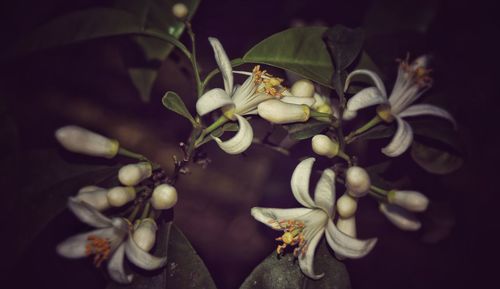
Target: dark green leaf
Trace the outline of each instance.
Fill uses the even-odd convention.
[[[451,173],[455,171],[461,167],[463,163],[463,159],[459,156],[450,152],[445,151],[437,148],[431,147],[421,143],[414,141],[411,148],[411,155],[415,162],[419,165],[425,170],[431,173],[438,174],[446,174]]]
[[[186,117],[195,127],[196,123],[195,120],[189,112],[181,98],[174,92],[170,91],[169,91],[163,96],[162,101],[163,105],[168,109],[177,113],[182,116]]]
[[[278,257],[275,251],[255,268],[240,287],[240,289],[321,289],[344,289],[351,288],[348,272],[343,264],[335,259],[331,253],[324,239],[319,245],[314,260],[316,273],[326,273],[322,279],[314,280],[304,276],[299,267],[296,259],[293,255],[289,253],[282,257]]]
[[[361,28],[354,29],[350,29],[340,25],[336,25],[325,32],[323,36],[331,55],[336,71],[343,71],[354,61],[361,51],[362,49],[364,38],[363,32]]]
[[[283,126],[288,132],[291,138],[298,140],[301,140],[309,138],[326,130],[330,125],[329,123],[313,120],[306,123],[302,123],[287,125]]]
[[[292,28],[273,35],[265,39],[253,47],[244,55],[243,60],[248,63],[258,63],[270,65],[291,71],[328,87],[333,88],[331,84],[331,80],[333,73],[333,66],[325,44],[322,39],[323,33],[328,29],[325,27],[302,27],[298,28]]]

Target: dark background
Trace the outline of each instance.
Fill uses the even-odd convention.
[[[496,288],[500,218],[498,214],[498,149],[500,145],[497,127],[500,110],[498,106],[497,11],[492,1],[216,1],[204,0],[192,22],[198,41],[199,60],[204,73],[214,68],[213,54],[206,39],[209,35],[219,38],[231,58],[239,57],[258,41],[298,23],[330,25],[341,24],[351,27],[365,26],[367,38],[365,48],[384,73],[389,88],[395,75],[395,59],[409,53],[414,56],[429,51],[435,56],[435,86],[431,101],[447,108],[456,118],[460,126],[459,135],[464,145],[466,162],[463,168],[445,177],[429,176],[408,162],[395,168],[417,181],[414,186],[434,200],[427,215],[422,216],[424,226],[421,232],[405,233],[390,225],[377,211],[375,202],[367,199],[360,203],[358,222],[360,237],[378,236],[379,241],[374,251],[364,259],[345,261],[354,288]],[[184,74],[190,66],[176,53],[161,65],[160,76],[153,89],[151,103],[143,104],[126,75],[125,66],[135,55],[124,53],[132,45],[124,39],[111,38],[45,51],[1,63],[0,91],[3,103],[17,126],[19,148],[26,149],[57,147],[51,135],[55,128],[68,123],[77,123],[119,139],[126,146],[142,153],[171,169],[171,155],[178,152],[177,143],[185,139],[189,132],[188,124],[163,108],[159,101],[166,90],[175,90],[193,108],[195,96],[193,81]],[[243,156],[225,156],[212,143],[207,150],[213,161],[209,170],[196,169],[179,183],[180,200],[175,213],[176,221],[202,257],[219,288],[236,288],[250,272],[274,247],[274,234],[249,217],[249,209],[254,206],[296,207],[288,191],[289,178],[298,158],[311,154],[307,146],[298,147],[289,159],[259,147],[253,147]],[[105,276],[93,268],[90,262],[65,260],[55,255],[54,246],[69,235],[82,230],[77,220],[66,212],[61,215],[42,233],[13,270],[2,272],[5,288],[97,288],[106,284]],[[3,2],[1,22],[2,47],[6,48],[35,27],[56,16],[104,1],[54,1]],[[31,183],[23,174],[25,163],[16,167],[18,174],[6,181],[0,194],[6,197],[17,193],[17,183]],[[422,20],[418,32],[408,28],[405,23]],[[16,225],[16,215],[2,215],[2,221]],[[266,128],[265,122],[256,121],[257,132],[263,134]],[[421,14],[414,7],[429,7],[430,12]],[[30,208],[20,208],[15,211],[21,215]],[[90,160],[66,156],[82,162]],[[0,238],[10,238],[7,231]],[[366,163],[372,162],[368,154]]]

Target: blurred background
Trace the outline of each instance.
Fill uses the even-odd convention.
[[[428,175],[406,156],[391,165],[385,174],[386,179],[404,185],[409,184],[425,193],[432,201],[429,211],[421,217],[423,229],[414,233],[402,232],[390,224],[378,211],[376,202],[368,198],[361,200],[358,216],[359,237],[378,237],[379,241],[373,252],[363,259],[345,261],[353,288],[492,288],[497,267],[500,221],[497,212],[498,149],[500,145],[497,127],[499,117],[496,56],[497,48],[494,3],[485,1],[375,0],[330,1],[298,0],[252,1],[206,0],[201,2],[192,20],[202,73],[207,73],[216,67],[207,37],[212,36],[220,39],[230,58],[240,57],[251,47],[268,36],[293,26],[342,24],[348,27],[364,27],[366,36],[365,49],[383,73],[387,85],[391,88],[396,72],[396,58],[430,52],[434,57],[433,77],[436,84],[425,100],[446,107],[456,118],[459,125],[459,136],[464,148],[465,163],[459,170],[444,176]],[[160,71],[151,91],[149,102],[144,102],[126,70],[139,61],[137,45],[124,37],[110,37],[13,57],[2,57],[0,85],[2,187],[2,240],[16,239],[15,233],[32,224],[24,219],[39,203],[24,204],[23,188],[42,188],[47,191],[65,189],[70,196],[79,188],[68,184],[42,187],[37,181],[60,178],[62,172],[74,172],[89,165],[118,165],[113,161],[105,161],[72,155],[60,149],[53,138],[53,130],[67,124],[78,124],[117,139],[127,148],[142,153],[172,171],[172,155],[180,155],[179,143],[189,137],[190,123],[161,106],[161,98],[168,89],[177,92],[193,113],[196,94],[189,63],[175,50],[167,60],[157,63]],[[213,143],[203,149],[212,161],[207,169],[192,165],[190,176],[182,176],[177,186],[180,198],[175,210],[175,220],[204,261],[219,288],[237,288],[257,264],[274,250],[276,234],[251,218],[249,211],[252,206],[295,207],[296,203],[289,191],[289,178],[299,158],[312,155],[308,142],[293,147],[289,157],[256,145],[241,156],[224,155]],[[62,259],[55,254],[54,246],[72,233],[80,232],[83,227],[69,212],[62,212],[42,230],[21,257],[4,261],[2,288],[104,288],[107,278],[88,262]],[[96,5],[107,4],[105,0],[44,1],[22,0],[1,3],[2,56],[7,56],[11,45],[47,21],[63,14]],[[385,141],[373,141],[373,148],[360,157],[361,165],[372,165],[381,158],[376,154]],[[271,129],[264,121],[254,119],[257,137],[263,136]],[[3,246],[6,255],[18,249]],[[270,68],[276,74],[284,76],[283,72]],[[190,43],[184,34],[180,41]],[[219,84],[217,76],[212,85]]]

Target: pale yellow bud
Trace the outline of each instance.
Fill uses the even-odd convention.
[[[415,191],[403,191],[393,190],[388,193],[388,199],[389,203],[393,204],[398,205],[408,210],[415,212],[422,212],[426,210],[429,203],[429,201],[427,197],[419,192]]]
[[[313,137],[311,142],[312,144],[312,148],[315,153],[319,155],[329,157],[327,158],[332,158],[336,156],[338,154],[339,150],[339,145],[338,143],[333,141],[330,137],[326,136],[327,135],[318,134]]]
[[[261,103],[258,106],[258,113],[262,118],[267,120],[272,123],[279,124],[284,124],[298,122],[304,122],[308,120],[310,115],[310,108],[306,105],[301,105],[286,103],[276,99],[272,99]]]
[[[413,231],[420,229],[421,225],[420,221],[416,217],[415,215],[399,206],[390,204],[380,203],[379,209],[387,218],[390,222],[402,230]]]
[[[337,211],[342,218],[348,218],[353,217],[357,209],[357,200],[349,195],[345,194],[337,200]]]
[[[173,5],[172,10],[173,15],[178,18],[181,19],[185,18],[188,14],[189,12],[188,7],[183,3],[175,3],[177,4]]]
[[[55,131],[55,136],[59,143],[68,150],[74,152],[94,156],[109,158],[115,157],[119,149],[119,143],[115,140],[110,139],[78,126],[65,126]]]
[[[99,211],[107,210],[110,206],[107,197],[107,190],[96,186],[87,186],[80,189],[77,194],[76,198],[90,205]]]
[[[131,201],[135,199],[136,195],[136,190],[132,187],[122,187],[118,186],[111,189],[107,192],[107,198],[110,205],[114,207],[120,207]]]
[[[167,184],[163,184],[156,187],[153,192],[151,199],[151,203],[154,208],[158,210],[163,210],[172,208],[176,204],[178,199],[177,194],[176,188]]]
[[[126,165],[122,167],[119,171],[118,176],[119,180],[123,185],[128,186],[134,186],[143,180],[150,177],[152,174],[152,165],[148,162],[141,162],[139,163]]]
[[[145,219],[141,220],[134,225],[133,239],[139,247],[145,251],[150,251],[154,245],[156,240],[156,232],[158,228],[154,220],[150,218]]]
[[[309,80],[305,79],[302,79],[297,81],[292,85],[291,90],[292,95],[300,97],[311,98],[313,97],[315,90],[314,84]]]
[[[350,195],[358,198],[366,195],[371,185],[370,177],[369,176],[365,169],[357,166],[351,166],[346,172],[346,186]]]

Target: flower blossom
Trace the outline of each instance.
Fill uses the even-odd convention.
[[[131,283],[133,276],[125,273],[123,264],[125,255],[134,265],[146,270],[155,270],[165,265],[167,259],[153,256],[144,250],[140,248],[131,236],[131,225],[129,221],[123,218],[108,218],[91,206],[84,202],[70,197],[68,204],[69,209],[83,222],[98,229],[92,231],[76,235],[69,238],[57,246],[57,252],[62,256],[69,258],[79,258],[93,255],[94,264],[98,267],[105,261],[108,260],[107,269],[110,276],[114,281],[121,283]]]
[[[409,64],[407,60],[400,61],[397,78],[391,94],[388,98],[386,89],[380,77],[375,73],[369,70],[356,70],[350,73],[346,81],[345,89],[347,89],[352,78],[357,75],[364,74],[368,76],[373,80],[375,87],[369,87],[360,91],[347,101],[347,107],[344,117],[351,118],[356,115],[357,110],[370,106],[379,104],[377,111],[379,117],[387,122],[397,121],[397,130],[393,138],[389,144],[381,150],[386,156],[394,157],[398,156],[406,151],[413,141],[413,132],[411,126],[402,118],[424,115],[430,115],[444,118],[450,121],[456,126],[455,119],[445,110],[430,104],[413,104],[422,94],[430,88],[432,84],[432,80],[429,75],[430,70],[427,67],[429,60],[429,56],[421,56]]]
[[[276,240],[284,242],[276,248],[279,255],[288,246],[297,246],[294,251],[294,255],[298,257],[299,266],[305,275],[314,279],[322,278],[325,273],[315,274],[313,268],[314,257],[316,248],[322,236],[325,235],[328,244],[335,252],[349,258],[360,258],[369,253],[376,243],[376,238],[364,240],[355,239],[340,231],[333,222],[335,197],[335,173],[330,169],[324,170],[315,190],[314,201],[309,195],[309,181],[312,168],[315,158],[309,158],[298,164],[291,178],[291,186],[292,192],[297,201],[304,207],[287,209],[253,207],[251,213],[254,218],[275,230],[283,231],[283,235]]]

